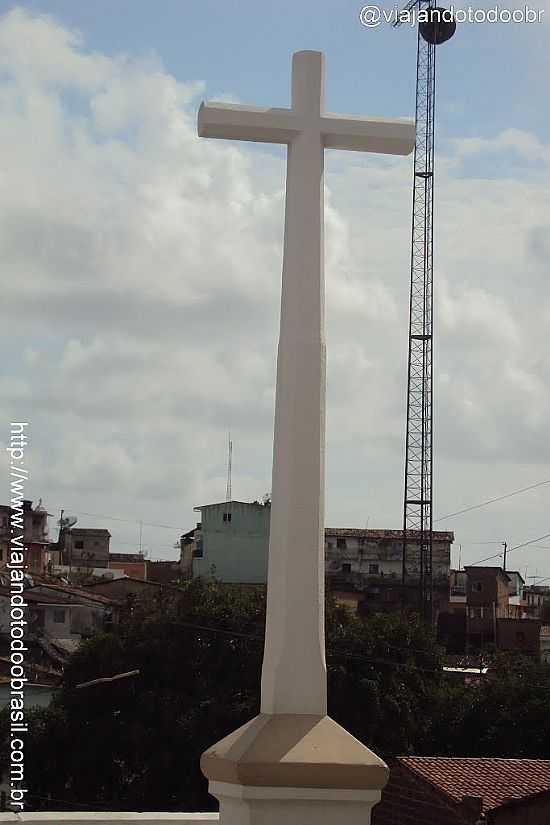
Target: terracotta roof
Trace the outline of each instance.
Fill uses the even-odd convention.
[[[31,588],[27,588],[23,590],[22,596],[25,602],[30,603],[58,605],[65,604],[57,598],[43,594],[33,593]],[[10,598],[11,590],[5,587],[0,587],[0,597]]]
[[[65,586],[49,584],[41,584],[36,587],[47,589],[64,597],[69,601],[73,598],[85,598],[90,601],[94,601],[99,603],[108,604],[116,603],[116,600],[102,595],[98,593],[90,593],[87,588],[71,586]],[[38,588],[30,588],[25,591],[27,593],[32,592]]]
[[[459,802],[466,796],[475,796],[483,798],[483,812],[544,792],[550,792],[550,760],[494,758],[407,757],[399,757],[398,762],[429,783],[455,802]]]
[[[358,528],[325,528],[325,537],[362,537],[375,540],[384,538],[397,539],[402,539],[403,535],[403,530]],[[435,540],[454,542],[454,533],[451,531],[433,531],[432,535]],[[411,538],[419,535],[419,531],[410,531]]]

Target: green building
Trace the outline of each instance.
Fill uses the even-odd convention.
[[[194,511],[201,512],[201,523],[195,532],[195,546],[193,562],[193,576],[212,577],[228,583],[249,584],[265,584],[267,577],[267,568],[271,504],[231,501],[196,507]]]

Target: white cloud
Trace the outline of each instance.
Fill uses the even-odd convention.
[[[250,498],[269,490],[276,341],[280,285],[284,163],[272,154],[196,138],[195,120],[200,82],[177,82],[153,56],[144,61],[89,52],[81,38],[52,20],[15,9],[0,20],[0,150],[2,154],[0,244],[4,272],[3,305],[14,307],[2,325],[9,375],[3,378],[2,420],[31,420],[32,494],[49,505],[190,527],[193,505],[224,497],[227,430],[231,429],[235,445],[233,490],[237,497]],[[500,135],[457,141],[440,160],[437,190],[436,300],[436,420],[438,509],[447,511],[542,477],[550,458],[548,327],[549,149],[537,136],[511,128]],[[328,517],[332,523],[399,527],[401,510],[410,225],[410,161],[331,152],[327,160],[327,311],[329,352]],[[512,151],[543,164],[536,180],[464,177],[463,159],[480,154],[493,158]],[[525,520],[516,505],[500,510],[503,528],[521,539],[546,518],[543,498]],[[177,531],[150,533],[153,554],[168,555]],[[134,539],[134,526],[107,522],[116,543]],[[467,524],[481,532],[484,523],[478,515]]]

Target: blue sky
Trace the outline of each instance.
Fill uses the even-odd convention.
[[[110,55],[125,53],[134,57],[155,52],[166,69],[180,80],[204,80],[209,97],[221,93],[237,95],[244,101],[284,106],[288,99],[288,54],[299,49],[321,49],[327,56],[327,108],[333,111],[368,112],[399,116],[413,112],[416,35],[407,25],[396,30],[385,24],[369,31],[360,25],[358,15],[362,4],[348,0],[313,2],[309,0],[283,0],[273,4],[243,0],[221,3],[210,0],[96,0],[92,3],[36,0],[19,5],[34,12],[51,14],[66,25],[83,32],[88,47]],[[543,136],[548,136],[549,120],[545,105],[546,54],[549,29],[543,24],[466,24],[460,26],[454,39],[438,51],[438,132],[441,138],[476,135],[489,136],[509,126],[536,130]],[[493,7],[493,3],[472,4],[474,8]],[[0,10],[9,10],[14,4],[1,2]],[[389,2],[380,4],[386,9],[394,8]],[[521,5],[499,4],[513,9]]]
[[[173,532],[146,528],[144,539],[153,556],[173,557],[178,528],[191,528],[194,506],[224,496],[227,430],[234,434],[234,495],[247,501],[266,492],[270,483],[274,363],[280,278],[285,152],[270,146],[228,145],[196,138],[196,112],[200,97],[225,95],[256,105],[288,106],[291,52],[307,48],[325,51],[327,110],[397,118],[414,114],[416,33],[408,27],[366,29],[359,24],[360,2],[217,3],[201,0],[35,1],[16,5],[0,2],[0,256],[9,278],[5,296],[19,309],[4,320],[2,347],[10,362],[1,384],[0,410],[3,420],[32,420],[34,469],[29,494],[53,510],[107,514],[135,521],[109,523],[115,552],[135,548],[138,520],[174,525]],[[436,516],[550,478],[550,288],[549,19],[541,24],[464,24],[438,52],[436,266]],[[401,513],[410,214],[411,160],[331,152],[327,158],[327,313],[329,338],[327,520],[334,526],[400,527]],[[482,542],[508,540],[510,546],[548,532],[548,486],[439,525],[454,530],[465,563],[486,553]],[[550,575],[550,553],[542,549],[516,552],[520,569]],[[82,526],[106,526],[99,519],[80,517]]]

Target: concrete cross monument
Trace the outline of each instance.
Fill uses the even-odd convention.
[[[266,632],[262,677],[261,712],[257,717],[204,753],[200,765],[210,781],[210,792],[220,800],[221,825],[365,825],[387,779],[387,768],[380,759],[327,716],[324,622],[324,479],[325,419],[324,259],[323,238],[324,210],[324,149],[330,148],[403,155],[411,153],[415,139],[414,122],[329,114],[324,112],[324,61],[322,53],[302,50],[292,57],[292,108],[262,108],[220,103],[202,103],[198,115],[199,136],[284,144],[288,145],[281,314],[277,372]]]

